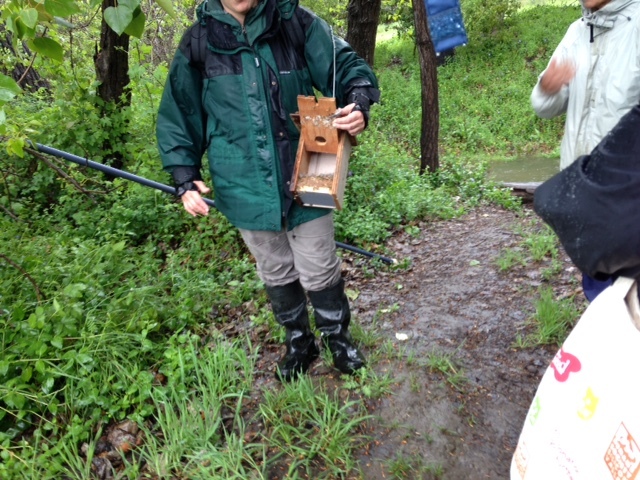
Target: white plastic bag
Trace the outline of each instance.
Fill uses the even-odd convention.
[[[511,465],[511,480],[560,480],[564,479],[615,480],[640,478],[640,312],[636,282],[632,279],[621,277],[591,303],[568,337],[544,374],[528,412]]]

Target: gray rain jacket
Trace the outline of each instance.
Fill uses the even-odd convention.
[[[547,96],[541,89],[539,80],[531,95],[531,103],[537,115],[543,118],[551,118],[566,113],[565,133],[562,141],[560,169],[564,169],[580,156],[589,154],[605,135],[615,126],[622,116],[640,101],[640,0],[614,0],[594,13],[583,8],[583,17],[571,25],[552,56],[559,61],[573,61],[576,66],[576,74],[573,80],[556,94]]]

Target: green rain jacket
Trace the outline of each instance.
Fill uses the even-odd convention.
[[[298,111],[297,95],[314,95],[314,88],[326,96],[335,96],[339,107],[355,102],[367,117],[369,104],[379,100],[377,81],[371,69],[345,41],[333,35],[329,26],[311,12],[299,6],[297,0],[263,0],[246,16],[244,28],[230,15],[224,12],[219,0],[208,0],[198,7],[198,20],[184,35],[172,63],[159,110],[157,125],[157,139],[164,169],[173,173],[175,184],[200,179],[201,160],[206,150],[217,208],[237,227],[252,230],[281,230],[285,218],[288,229],[326,214],[328,210],[301,206],[294,202],[289,188],[300,134],[289,115]]]

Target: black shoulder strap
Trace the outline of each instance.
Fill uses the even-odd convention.
[[[192,26],[190,34],[190,62],[203,71],[208,49],[207,30],[207,26],[201,23],[197,23]],[[304,60],[305,42],[306,38],[301,19],[299,17],[300,11],[297,9],[290,18],[282,21],[281,27],[295,49],[300,59]]]
[[[299,17],[299,10],[296,9],[290,19],[283,21],[283,25],[292,42],[301,58],[304,59],[305,41],[306,40],[304,28]]]
[[[204,71],[205,60],[208,48],[207,45],[207,31],[206,27],[200,23],[196,23],[191,29],[190,50],[190,63],[197,67],[202,71]]]

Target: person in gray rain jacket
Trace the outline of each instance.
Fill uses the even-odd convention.
[[[337,368],[344,373],[352,373],[365,365],[365,359],[353,343],[349,330],[350,310],[335,244],[331,210],[301,206],[295,202],[289,188],[300,134],[289,115],[298,111],[297,95],[314,96],[314,88],[325,96],[335,96],[339,109],[333,126],[355,136],[367,126],[370,105],[380,100],[377,80],[372,70],[345,41],[334,35],[327,23],[299,5],[297,0],[207,0],[197,8],[198,20],[184,35],[172,62],[159,109],[156,132],[163,168],[172,174],[177,191],[187,212],[193,216],[209,214],[202,196],[210,191],[201,178],[201,159],[206,152],[217,207],[239,231],[256,261],[258,274],[263,281],[277,322],[285,327],[287,350],[276,371],[277,378],[286,382],[305,372],[320,353],[307,313],[307,294],[315,312],[315,322]]]
[[[555,50],[546,69],[540,75],[531,95],[531,103],[537,115],[543,118],[552,118],[566,113],[564,136],[561,145],[560,169],[564,169],[581,156],[589,154],[626,113],[640,101],[640,0],[581,0],[583,17],[571,24],[562,40]],[[589,301],[610,284],[612,280],[598,281],[583,274],[583,287]]]

